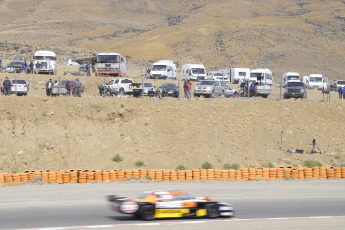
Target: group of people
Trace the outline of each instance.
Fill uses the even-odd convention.
[[[168,93],[166,89],[167,88],[165,88],[158,90],[154,91],[154,89],[152,88],[148,91],[148,95],[150,98],[154,97],[163,98],[168,97]]]
[[[67,81],[66,84],[66,91],[65,96],[72,96],[70,95],[81,97],[82,95],[82,91],[81,93],[82,88],[82,84],[79,80],[77,77],[75,81]],[[49,96],[57,96],[57,94],[53,94],[52,92],[52,88],[54,87],[58,87],[59,85],[59,83],[56,79],[53,83],[52,79],[48,79],[50,80],[46,83],[46,95]]]
[[[187,99],[191,99],[191,95],[192,83],[188,80],[186,81],[184,81],[184,94],[185,94],[184,98]]]
[[[31,59],[30,63],[26,61],[26,60],[25,58],[22,64],[23,70],[24,73],[29,74],[38,73],[41,67],[41,65],[39,61],[35,62],[37,63],[35,65]]]
[[[345,86],[343,87],[338,86],[340,87],[338,87],[339,99],[343,99],[341,98],[345,99]]]

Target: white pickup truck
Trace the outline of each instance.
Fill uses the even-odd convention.
[[[122,78],[118,79],[113,79],[107,83],[106,84],[106,88],[110,87],[111,90],[115,90],[121,95],[129,94],[133,94],[133,89],[132,85],[133,83],[132,79]]]
[[[256,96],[260,96],[264,98],[267,98],[271,93],[271,86],[262,82],[255,82],[255,94]],[[241,79],[239,83],[239,87],[235,92],[235,96],[238,95],[243,97],[247,97],[248,95],[248,82],[246,82],[242,80]]]

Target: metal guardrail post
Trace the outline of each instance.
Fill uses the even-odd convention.
[[[180,80],[178,80],[178,98],[180,101]]]
[[[15,74],[15,94],[17,97],[17,76]]]

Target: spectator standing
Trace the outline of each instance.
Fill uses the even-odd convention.
[[[188,86],[187,81],[184,81],[184,87],[183,85],[184,91],[184,96],[185,94],[184,98],[188,98],[187,97]]]
[[[191,94],[192,84],[188,79],[187,83],[188,87],[187,94],[187,99],[191,99]]]
[[[9,79],[7,78],[9,77],[6,77],[3,83],[3,85],[4,95],[7,96],[11,94],[10,90],[11,88],[11,83]]]
[[[35,65],[35,73],[38,74],[40,69],[41,65],[39,61],[37,61],[37,63]]]
[[[66,95],[66,96],[70,96],[71,94],[71,81],[67,81],[66,86],[66,92],[67,90]]]
[[[46,83],[46,94],[47,96],[51,96],[51,91],[53,84],[52,79],[48,79],[50,80]]]
[[[32,74],[33,74],[33,68],[34,66],[33,61],[30,61],[29,68],[29,73]]]
[[[28,71],[28,64],[26,60],[27,59],[24,59],[23,66],[23,70],[26,75]]]
[[[92,58],[92,72],[95,73],[95,70],[96,58]]]
[[[253,82],[251,82],[249,90],[250,92],[250,97],[254,97],[255,95],[255,83]]]
[[[343,90],[341,86],[338,87],[339,99],[342,99],[343,97]]]
[[[76,81],[73,82],[74,93],[74,97],[75,96],[81,97],[81,90],[82,84],[79,80],[79,78],[76,78]]]

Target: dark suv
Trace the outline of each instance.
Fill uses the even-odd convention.
[[[305,97],[306,93],[306,87],[304,83],[302,82],[288,82],[286,86],[285,87],[284,95],[284,99],[295,98],[301,98],[301,99]]]

